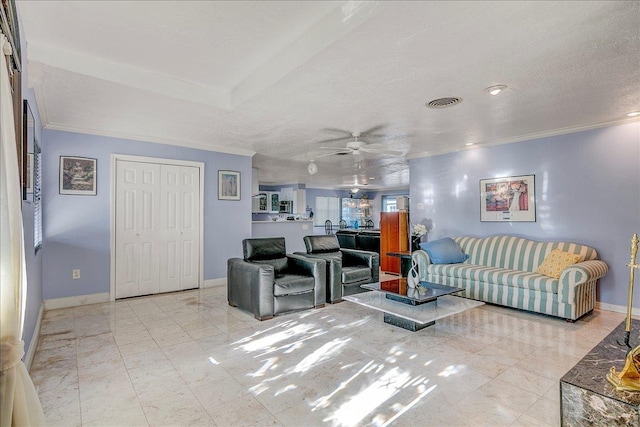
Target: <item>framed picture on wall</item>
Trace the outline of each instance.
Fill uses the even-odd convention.
[[[240,172],[234,171],[223,170],[219,170],[218,185],[219,183],[218,194],[218,200],[241,200],[240,187]]]
[[[59,187],[60,194],[69,195],[91,195],[95,196],[97,193],[96,183],[97,173],[97,159],[80,157],[60,156]]]
[[[535,175],[524,175],[522,176],[515,176],[480,180],[480,220],[484,222],[536,222],[535,189]]]

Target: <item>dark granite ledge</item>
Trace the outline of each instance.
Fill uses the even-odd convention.
[[[640,393],[618,391],[607,381],[606,376],[613,365],[618,372],[624,369],[627,347],[618,345],[617,341],[624,341],[625,322],[623,322],[595,347],[565,375],[561,379],[561,385],[563,382],[615,400],[640,409]],[[640,338],[637,333],[640,329],[640,320],[632,319],[631,346],[635,347],[640,345]]]

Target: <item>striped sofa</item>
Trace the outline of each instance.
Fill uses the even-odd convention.
[[[503,235],[483,238],[467,237],[453,238],[469,257],[465,262],[456,264],[432,264],[427,253],[422,250],[415,251],[412,256],[418,267],[421,280],[465,289],[459,295],[468,298],[574,320],[593,310],[595,306],[596,281],[607,273],[608,267],[603,261],[599,261],[597,253],[593,248],[573,243],[559,242],[539,242],[520,237]],[[582,261],[565,269],[558,280],[535,272],[550,251],[557,248],[564,251],[581,255]]]

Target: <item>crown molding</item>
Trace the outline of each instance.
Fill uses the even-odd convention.
[[[596,129],[636,122],[640,122],[640,117],[636,118],[623,118],[610,121],[592,124],[561,128],[553,130],[535,133],[489,142],[476,142],[473,146],[467,147],[461,147],[457,149],[416,153],[406,156],[407,160],[436,156],[446,154],[471,150],[488,147],[532,140],[568,134]]]
[[[109,131],[91,129],[75,127],[61,124],[51,123],[47,123],[46,125],[42,124],[44,129],[100,136],[138,141],[154,143],[181,147],[235,155],[246,156],[251,157],[257,153],[255,151],[215,146],[196,143],[192,141],[187,141],[142,135]]]

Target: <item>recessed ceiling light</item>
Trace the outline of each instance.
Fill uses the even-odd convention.
[[[464,145],[469,146],[471,146],[475,144],[471,142],[470,142],[469,142]]]
[[[367,179],[371,180],[375,180],[375,177],[370,177]]]
[[[640,116],[640,111],[632,111],[634,112],[627,113],[626,116],[631,117],[633,117]]]
[[[505,85],[495,85],[486,88],[485,91],[492,95],[497,95],[507,88],[507,86]]]

